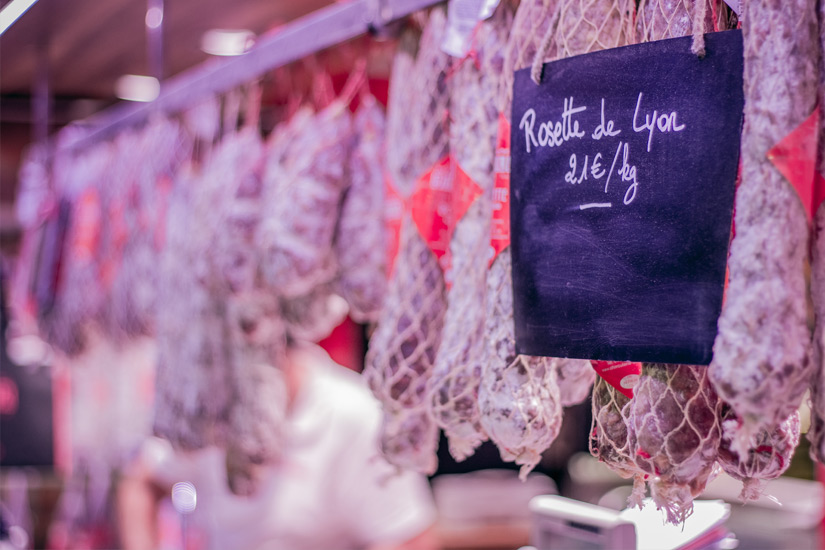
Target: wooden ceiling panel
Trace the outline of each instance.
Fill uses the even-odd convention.
[[[78,34],[69,41],[50,44],[50,62],[54,80],[54,94],[81,97],[104,97],[114,95],[114,82],[121,74],[146,74],[146,44],[142,10],[127,0],[115,0],[122,5],[119,9],[100,14],[97,25],[87,27],[87,32]]]
[[[115,80],[122,74],[147,74],[147,58],[146,31],[144,22],[147,0],[40,0],[0,38],[0,95],[26,95],[31,91],[39,63],[38,43],[47,44],[52,93],[60,97],[84,97],[108,99],[113,97]],[[166,0],[164,23],[164,59],[166,76],[177,74],[207,59],[207,55],[199,49],[204,31],[215,28],[248,29],[260,34],[330,3],[330,0],[275,1],[247,0]]]

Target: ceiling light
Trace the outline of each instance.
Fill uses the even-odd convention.
[[[38,0],[13,0],[0,10],[0,36],[20,17]]]
[[[150,102],[158,97],[160,90],[160,85],[158,80],[153,77],[137,75],[124,75],[119,77],[115,84],[115,94],[118,98],[131,101]]]
[[[231,30],[213,29],[203,34],[201,41],[201,50],[211,55],[228,56],[234,56],[243,54],[253,46],[255,41],[255,35],[252,31],[246,30]]]
[[[148,9],[146,13],[145,19],[145,23],[147,27],[151,29],[155,29],[159,28],[163,20],[163,9],[157,6],[153,6]]]

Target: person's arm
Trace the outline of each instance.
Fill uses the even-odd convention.
[[[366,550],[439,550],[440,546],[436,531],[436,527],[433,525],[412,538],[402,542],[394,544],[380,544],[371,546]]]
[[[152,550],[157,548],[159,543],[158,518],[158,508],[164,494],[162,488],[153,481],[143,465],[138,461],[130,466],[119,481],[117,491],[117,508],[118,526],[123,550]]]
[[[162,463],[169,470],[172,453],[172,449],[168,442],[150,436],[141,446],[137,455],[124,470],[117,487],[117,516],[121,542],[123,550],[152,550],[158,547],[160,534],[158,522],[158,514],[161,501],[169,492],[171,484],[159,479],[156,473]]]

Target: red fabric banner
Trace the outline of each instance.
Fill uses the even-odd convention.
[[[495,177],[493,195],[493,215],[491,229],[491,252],[490,265],[494,261],[498,254],[510,245],[510,199],[509,195],[510,185],[510,124],[504,114],[500,112],[499,119],[499,128],[497,140],[494,167]]]

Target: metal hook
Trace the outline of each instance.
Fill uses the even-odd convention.
[[[399,21],[394,22],[395,16],[392,5],[389,0],[368,0],[367,17],[368,34],[377,40],[387,40],[395,37],[399,34],[403,24]]]

